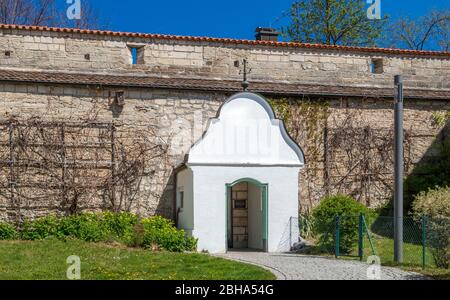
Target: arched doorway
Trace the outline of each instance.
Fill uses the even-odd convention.
[[[227,205],[227,246],[229,250],[236,249],[249,249],[267,251],[267,239],[268,233],[267,226],[268,222],[267,205],[268,203],[267,184],[263,184],[256,180],[249,178],[245,178],[226,185],[227,193],[226,201]]]

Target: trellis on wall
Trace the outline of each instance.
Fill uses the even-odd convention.
[[[326,157],[325,172],[326,176],[325,185],[328,193],[341,193],[350,195],[368,206],[375,204],[381,199],[387,199],[392,195],[393,189],[393,136],[393,128],[375,128],[367,123],[362,123],[354,111],[348,111],[338,120],[329,120],[333,127],[327,127],[327,134],[324,138],[326,147],[324,153]],[[407,173],[412,164],[411,151],[411,135],[409,130],[405,130],[404,153],[405,166]]]
[[[378,205],[390,197],[392,190],[393,154],[393,128],[373,125],[361,115],[361,110],[355,109],[350,109],[340,106],[338,111],[330,108],[330,102],[319,99],[310,99],[306,96],[301,99],[291,98],[274,99],[270,102],[277,112],[277,116],[284,120],[290,134],[304,149],[307,163],[302,173],[302,180],[301,211],[306,212],[316,205],[323,196],[339,193],[351,195],[359,201],[369,206]],[[409,130],[405,128],[405,168],[407,172],[411,170],[414,163],[411,152],[412,146],[412,141],[415,137]]]
[[[129,210],[139,191],[143,176],[152,176],[147,166],[150,161],[165,156],[166,150],[162,145],[150,142],[146,137],[153,136],[149,133],[130,135],[126,134],[118,135],[116,125],[112,123],[90,122],[51,122],[31,119],[26,121],[10,120],[0,122],[0,211],[4,211],[8,220],[20,225],[24,218],[35,217],[53,212],[57,214],[71,214],[87,209]]]
[[[0,182],[0,197],[7,199],[4,204],[9,208],[8,217],[19,224],[23,216],[21,210],[32,209],[37,212],[41,210],[73,213],[77,211],[86,198],[91,197],[100,190],[114,190],[115,158],[114,140],[115,126],[111,123],[89,123],[85,124],[33,121],[22,122],[14,120],[9,120],[0,123],[0,167],[1,171]],[[115,193],[110,193],[113,199]],[[55,206],[59,201],[60,205]]]

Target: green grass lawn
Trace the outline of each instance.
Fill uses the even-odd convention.
[[[128,248],[121,246],[88,243],[76,240],[62,241],[52,239],[40,241],[0,241],[0,280],[30,280],[34,279],[49,280],[66,280],[66,272],[69,265],[66,262],[67,257],[73,255],[79,256],[81,260],[81,279],[94,280],[193,280],[271,280],[276,278],[271,272],[255,266],[213,257],[206,254],[157,252],[152,252],[148,250]]]
[[[393,239],[378,236],[374,236],[373,241],[375,252],[380,257],[382,265],[399,267],[403,269],[420,273],[436,279],[450,279],[450,269],[440,269],[436,267],[430,249],[426,247],[425,256],[425,269],[422,268],[422,245],[411,243],[403,243],[403,262],[401,266],[393,262],[394,252],[394,243]],[[372,254],[371,248],[368,240],[366,237],[364,247],[364,257],[366,258]],[[357,255],[357,249],[352,253]]]
[[[435,279],[450,279],[450,270],[446,269],[440,269],[435,266],[432,255],[428,247],[426,250],[426,268],[422,270],[422,247],[420,244],[406,243],[403,244],[403,255],[404,261],[402,265],[399,265],[393,262],[394,252],[394,244],[393,240],[382,236],[372,235],[372,240],[376,254],[380,259],[382,265],[398,267],[405,270],[420,273]],[[328,253],[316,246],[312,246],[307,250],[307,254],[333,256],[334,249],[328,249]],[[364,261],[373,254],[369,241],[366,236],[364,243]],[[340,259],[359,259],[358,254],[357,245],[355,245],[352,250],[349,256],[340,256]]]
[[[381,258],[381,265],[396,267],[409,271],[420,273],[435,279],[450,279],[450,270],[437,268],[433,261],[433,257],[429,248],[426,249],[425,259],[426,265],[425,269],[422,269],[422,246],[419,244],[407,243],[403,243],[403,264],[401,265],[394,263],[394,240],[377,235],[372,235],[372,240],[376,255]],[[333,247],[326,249],[316,246],[310,246],[305,250],[304,254],[321,255],[329,257],[334,257],[334,249]],[[358,246],[355,244],[348,256],[340,256],[339,259],[344,259],[359,260],[358,253]],[[368,238],[366,236],[364,242],[364,261],[373,254]]]
[[[403,263],[400,265],[394,262],[393,219],[390,217],[382,217],[374,215],[366,219],[370,234],[370,238],[373,246],[372,248],[367,231],[364,235],[363,248],[363,260],[366,261],[368,257],[375,253],[380,259],[383,266],[394,266],[408,271],[412,271],[426,275],[435,279],[450,279],[450,270],[446,269],[438,268],[435,264],[429,241],[425,240],[425,268],[422,267],[423,263],[422,230],[419,224],[411,218],[407,218],[404,223],[403,234],[404,238],[403,247]],[[330,223],[329,231],[325,233],[328,241],[330,236],[332,243],[320,245],[318,236],[310,236],[310,240],[315,246],[310,247],[306,250],[306,254],[319,255],[334,257],[335,247],[334,243],[335,231],[334,223]],[[341,259],[348,259],[359,260],[358,253],[358,245],[356,241],[353,245],[349,254],[340,256]],[[341,239],[346,237],[341,232]],[[341,254],[343,252],[341,247]]]

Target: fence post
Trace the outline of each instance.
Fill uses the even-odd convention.
[[[290,249],[291,251],[293,246],[292,243],[292,221],[293,217],[291,215],[289,223],[289,241]]]
[[[363,228],[363,221],[364,223],[363,215],[364,214],[360,213],[359,218],[358,237],[358,255],[361,262],[363,259],[363,247],[364,249],[363,242],[364,233]]]
[[[422,223],[422,269],[425,269],[426,267],[426,222],[426,216],[427,215],[423,214],[421,219]]]
[[[339,248],[340,244],[340,218],[341,217],[337,216],[335,218],[335,257],[338,258],[340,254]]]

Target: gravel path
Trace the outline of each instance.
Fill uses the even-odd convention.
[[[342,260],[330,258],[303,255],[292,253],[270,253],[243,251],[231,251],[225,254],[218,254],[216,256],[228,259],[249,263],[263,267],[273,272],[279,280],[367,280],[367,269],[369,265],[366,263],[350,260]],[[419,274],[405,271],[396,268],[388,267],[381,267],[381,280],[422,280],[427,278]]]

